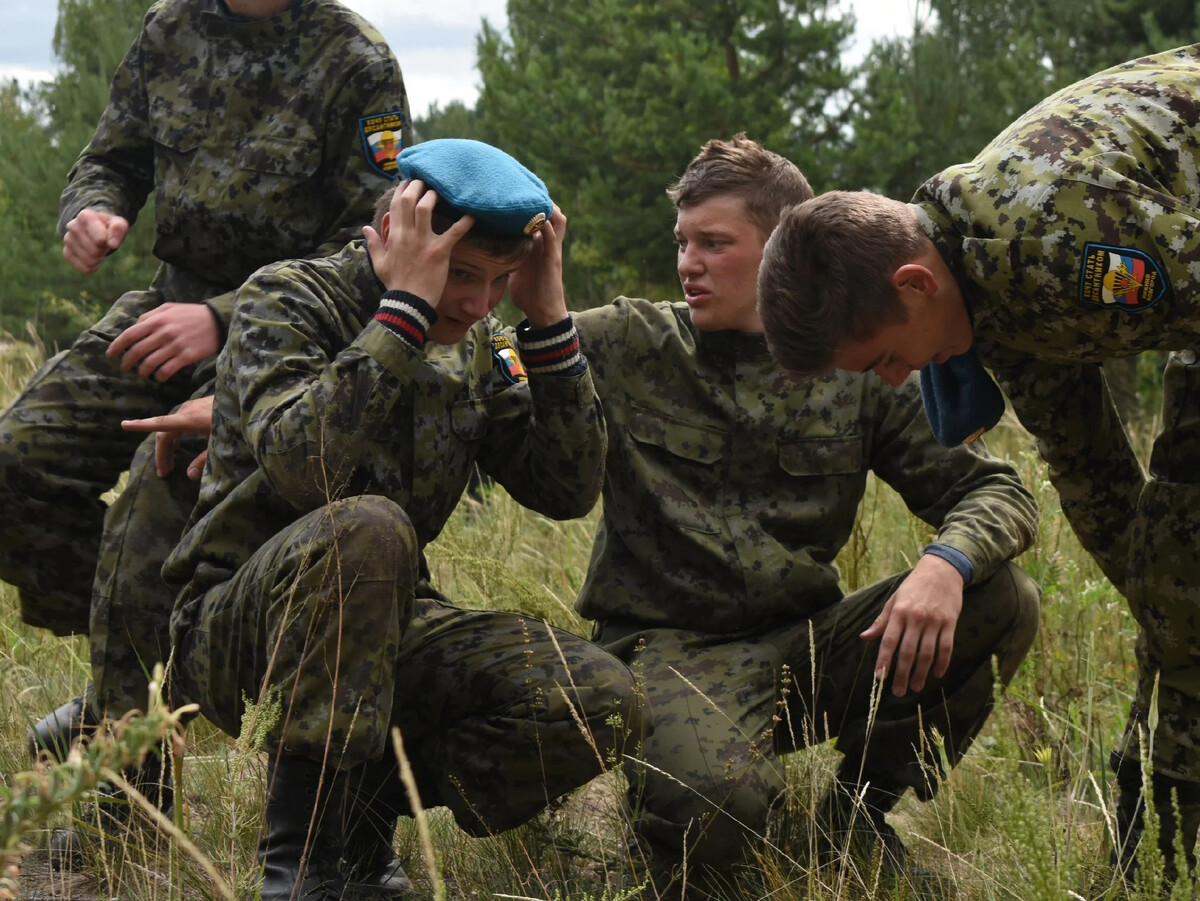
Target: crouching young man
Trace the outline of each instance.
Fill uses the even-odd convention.
[[[265,824],[257,852],[263,867],[262,899],[338,899],[350,885],[393,894],[408,886],[390,845],[398,816],[410,810],[396,772],[389,731],[398,726],[425,806],[447,805],[463,829],[478,835],[514,827],[603,768],[592,741],[605,748],[616,714],[633,731],[642,732],[631,673],[620,661],[583,639],[517,615],[457,609],[430,586],[423,550],[449,518],[476,462],[523,504],[555,518],[579,517],[592,507],[600,491],[605,447],[604,421],[561,289],[561,249],[565,223],[539,179],[505,153],[472,141],[432,141],[406,150],[399,159],[402,182],[365,238],[328,259],[285,262],[261,269],[242,287],[218,370],[209,455],[200,498],[185,535],[163,568],[168,581],[184,583],[172,616],[176,699],[198,702],[206,716],[231,735],[240,730],[244,698],[278,697],[284,712],[267,739],[270,758]],[[528,318],[514,333],[488,316],[511,282],[513,300]]]
[[[824,849],[876,858],[895,879],[915,874],[906,849],[884,817],[908,788],[926,800],[939,788],[935,730],[944,738],[947,761],[957,763],[986,721],[995,692],[994,671],[1007,684],[1033,641],[1039,616],[1038,588],[1010,559],[1030,545],[1036,530],[1036,506],[1011,466],[977,445],[942,448],[930,432],[915,379],[892,390],[874,373],[837,372],[800,386],[771,360],[756,307],[756,279],[764,245],[785,206],[812,198],[806,179],[792,163],[740,136],[708,143],[669,192],[677,209],[678,272],[685,301],[665,304],[627,298],[574,317],[605,410],[609,439],[602,520],[577,608],[596,623],[595,641],[641,671],[653,732],[644,743],[645,766],[631,768],[631,794],[642,844],[657,870],[689,883],[730,880],[732,868],[767,831],[769,814],[786,800],[782,753],[835,737],[843,761],[816,814]],[[911,511],[938,530],[931,545],[912,548],[916,566],[846,596],[833,561],[849,538],[870,471],[897,490]]]

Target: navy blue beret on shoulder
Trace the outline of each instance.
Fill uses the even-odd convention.
[[[921,370],[920,378],[924,409],[932,431],[938,442],[945,446],[955,446],[961,443],[974,441],[985,431],[995,426],[1004,413],[1005,405],[1001,391],[972,348],[963,354],[949,358],[944,364],[931,363]]]
[[[494,233],[511,235],[532,234],[554,211],[548,190],[541,179],[509,154],[483,142],[464,139],[436,139],[405,148],[397,158],[399,176],[405,179],[419,179],[437,192],[441,200],[458,210],[475,216],[476,227]]]

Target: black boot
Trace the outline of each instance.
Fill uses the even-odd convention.
[[[263,875],[260,892],[261,901],[336,901],[344,896],[346,885],[337,868],[343,845],[339,811],[344,779],[334,772],[304,758],[276,754],[268,768],[264,831],[258,842],[257,855]]]
[[[881,780],[864,778],[865,788],[838,775],[818,805],[814,820],[822,832],[818,842],[823,862],[831,862],[844,853],[860,861],[873,861],[878,854],[883,873],[889,877],[928,880],[932,875],[931,871],[910,863],[908,849],[885,817],[897,803],[905,788]]]
[[[55,870],[75,869],[85,863],[88,851],[98,842],[98,829],[110,839],[119,841],[124,839],[133,824],[133,804],[116,785],[102,783],[97,788],[93,823],[96,830],[90,831],[78,826],[57,830],[51,836],[49,846],[50,863]],[[122,775],[134,788],[168,817],[172,815],[174,794],[170,769],[159,754],[151,753],[141,766],[123,770]]]
[[[342,862],[342,871],[356,898],[398,898],[412,890],[412,886],[392,845],[399,817],[411,813],[408,801],[395,761],[389,755],[382,761],[355,769],[346,791],[345,839]]]
[[[1193,875],[1196,868],[1195,839],[1200,822],[1200,784],[1158,774],[1151,774],[1151,792],[1159,824],[1158,847],[1163,857],[1165,878],[1172,883],[1179,877],[1175,846],[1176,833],[1181,829],[1187,876]],[[1126,757],[1115,749],[1110,755],[1110,766],[1114,771],[1119,792],[1116,807],[1116,845],[1110,855],[1110,862],[1126,880],[1131,880],[1138,867],[1137,850],[1144,831],[1144,806],[1142,771],[1139,760]],[[1175,808],[1177,802],[1179,811],[1177,816]]]
[[[27,748],[31,756],[35,757],[40,753],[45,753],[59,761],[65,760],[72,745],[83,736],[92,734],[100,724],[100,719],[91,703],[85,700],[85,696],[77,696],[53,711],[33,726],[27,734]]]

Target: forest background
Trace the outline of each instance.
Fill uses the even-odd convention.
[[[669,300],[677,297],[671,206],[663,191],[705,140],[742,131],[799,164],[816,190],[865,188],[905,200],[928,175],[972,156],[1012,119],[1041,98],[1084,75],[1128,59],[1200,39],[1200,11],[1188,0],[918,0],[910,35],[875,42],[858,65],[846,63],[856,26],[853,17],[831,0],[597,0],[586,3],[509,0],[505,28],[481,22],[477,45],[480,93],[473,108],[458,102],[431,106],[415,125],[420,138],[475,137],[505,148],[540,174],[570,218],[567,274],[573,307],[592,307],[622,293]],[[0,85],[0,328],[20,340],[34,329],[48,348],[65,345],[124,290],[148,283],[153,271],[153,209],[145,208],[125,245],[95,275],[84,277],[64,263],[56,230],[58,200],[68,170],[89,138],[105,103],[111,73],[137,32],[146,0],[59,0],[53,50],[61,65],[51,81]]]

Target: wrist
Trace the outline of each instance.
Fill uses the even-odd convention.
[[[586,361],[580,351],[578,335],[572,318],[566,311],[558,321],[547,326],[537,327],[529,318],[517,326],[518,347],[522,361],[530,375],[545,374],[560,376],[575,376],[586,370]]]
[[[974,576],[974,566],[968,557],[962,552],[948,545],[937,543],[931,543],[923,549],[923,554],[940,558],[955,568],[963,579],[964,588],[972,583]]]
[[[379,307],[374,318],[391,332],[418,349],[423,348],[427,338],[428,330],[438,318],[435,308],[421,297],[408,291],[388,289],[382,293]]]

